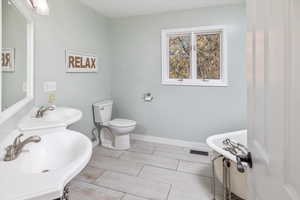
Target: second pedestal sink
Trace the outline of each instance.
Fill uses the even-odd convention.
[[[68,107],[56,107],[56,109],[52,111],[46,111],[43,116],[44,117],[38,118],[35,117],[35,116],[38,109],[36,106],[19,124],[18,126],[20,131],[29,131],[41,129],[45,129],[59,127],[67,127],[72,124],[78,121],[82,118],[82,113],[80,110]]]
[[[82,115],[82,112],[79,110],[67,107],[57,107],[55,110],[51,111],[47,111],[43,117],[40,119],[43,120],[51,122],[63,122],[68,125],[72,124],[81,119]]]

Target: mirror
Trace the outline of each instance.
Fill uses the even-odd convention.
[[[17,1],[11,0],[2,0],[2,53],[1,60],[2,66],[1,109],[2,112],[6,110],[31,95],[31,80],[28,72],[32,71],[32,52],[33,42],[32,33],[33,29],[32,22],[25,11],[27,7],[23,7]]]

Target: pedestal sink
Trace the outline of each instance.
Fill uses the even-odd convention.
[[[25,117],[19,127],[24,129],[16,130],[0,143],[0,186],[1,190],[0,195],[0,200],[53,200],[61,197],[65,186],[86,166],[90,159],[92,154],[92,144],[89,138],[80,133],[66,129],[67,126],[77,121],[81,118],[81,112],[75,109],[65,108],[58,108],[55,112],[49,113],[41,119],[32,118],[32,113]],[[26,145],[21,153],[15,160],[9,161],[2,161],[6,152],[5,148],[13,143],[14,139],[22,132],[25,138],[32,136],[39,136],[42,140],[38,143],[31,143]]]
[[[46,173],[53,172],[68,168],[68,166],[73,165],[77,165],[81,158],[89,155],[90,151],[90,142],[86,137],[79,133],[72,131],[63,130],[61,131],[56,131],[52,133],[41,136],[41,143],[31,144],[24,148],[27,152],[22,153],[15,163],[19,163],[17,169],[25,173]]]
[[[38,107],[34,107],[31,112],[25,117],[21,121],[18,126],[21,131],[30,131],[40,129],[45,129],[59,127],[66,127],[78,121],[82,118],[82,113],[80,110],[68,107],[56,107],[56,109],[52,111],[49,111],[51,110],[45,112],[43,117],[39,118],[35,117]]]
[[[44,116],[40,119],[43,120],[50,122],[62,122],[68,125],[72,124],[77,121],[81,119],[82,115],[82,112],[79,110],[67,107],[58,107],[54,110],[52,111],[47,111]]]

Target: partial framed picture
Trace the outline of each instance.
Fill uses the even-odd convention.
[[[84,73],[94,73],[98,72],[98,59],[95,53],[87,52],[86,51],[74,50],[66,49],[66,72],[77,73],[75,72]]]
[[[15,70],[15,49],[13,48],[3,48],[2,51],[1,59],[2,67],[2,71],[5,72],[14,72]]]

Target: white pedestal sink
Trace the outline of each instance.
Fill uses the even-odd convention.
[[[20,125],[20,128],[24,127],[24,131],[16,130],[7,137],[0,145],[0,186],[1,190],[0,195],[0,200],[51,200],[61,197],[65,186],[86,166],[90,159],[92,154],[92,144],[89,138],[80,133],[66,129],[67,126],[77,121],[81,118],[81,111],[79,117],[77,110],[66,108],[59,108],[54,112],[44,116],[46,118],[36,119],[32,118],[31,114],[25,117]],[[24,139],[32,135],[41,137],[40,143],[30,143],[25,146],[22,153],[15,160],[6,162],[3,159],[6,152],[4,148],[13,143],[13,140],[22,132],[24,135]]]
[[[22,153],[15,163],[20,163],[16,168],[24,173],[34,173],[53,172],[58,171],[71,165],[76,166],[77,164],[81,165],[83,164],[78,163],[82,158],[90,154],[89,141],[86,137],[79,133],[73,131],[65,130],[57,130],[52,133],[47,134],[41,136],[41,142],[35,144],[33,143],[24,148],[27,152]]]
[[[78,121],[82,118],[82,112],[79,110],[73,108],[65,107],[57,107],[55,110],[51,111],[46,111],[43,117],[41,118],[36,118],[35,115],[38,108],[36,107],[37,108],[33,108],[31,112],[22,120],[21,121],[18,126],[21,131],[30,131],[40,129],[44,129],[60,127],[66,127]]]
[[[78,121],[82,118],[82,112],[79,110],[67,107],[57,107],[55,110],[46,112],[43,118],[40,119],[50,122],[56,122],[54,121],[61,122],[62,122],[68,125],[70,125]]]

